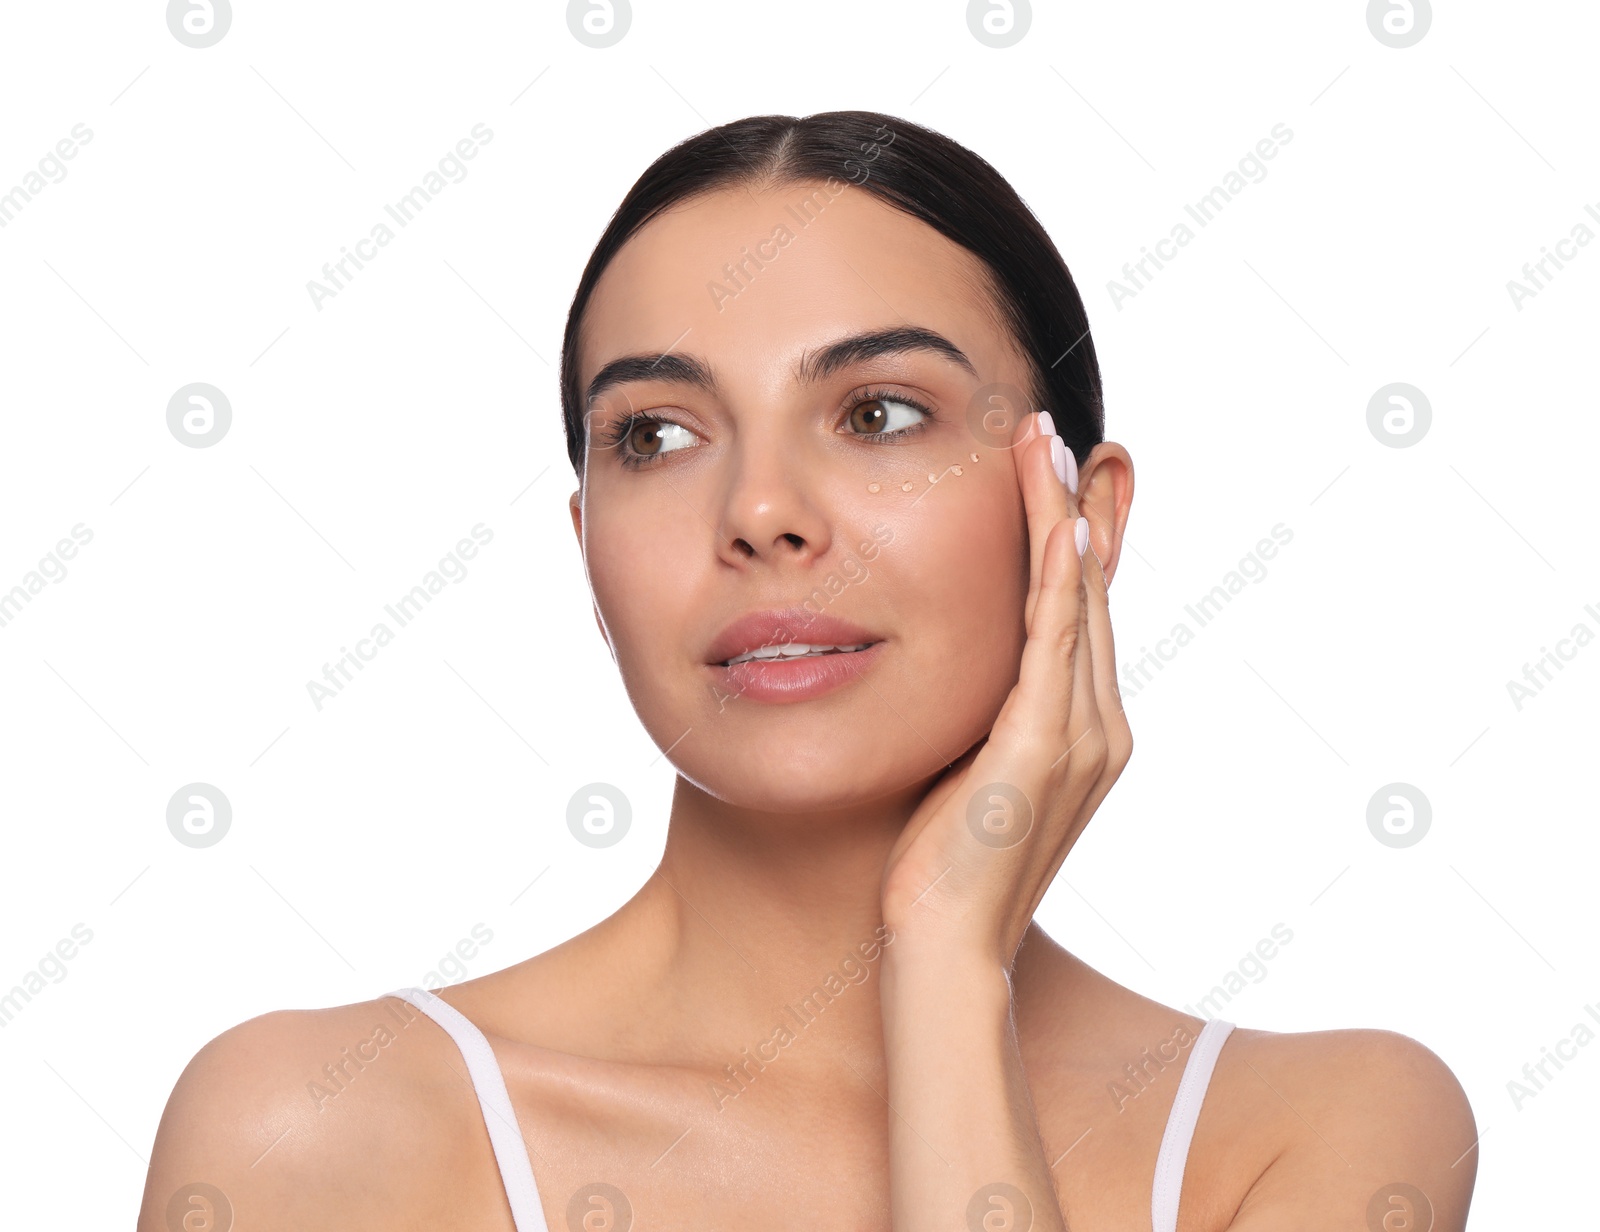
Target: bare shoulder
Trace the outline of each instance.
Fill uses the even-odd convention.
[[[1280,1033],[1239,1028],[1233,1032],[1218,1059],[1214,1084],[1220,1095],[1211,1130],[1244,1131],[1233,1120],[1250,1117],[1271,1140],[1270,1158],[1228,1222],[1219,1225],[1237,1232],[1266,1232],[1289,1224],[1307,1230],[1359,1227],[1431,1227],[1438,1232],[1462,1230],[1476,1177],[1478,1133],[1472,1109],[1458,1078],[1437,1054],[1413,1038],[1389,1030],[1357,1029]]]
[[[477,1214],[478,1226],[494,1227],[495,1206],[505,1207],[480,1111],[453,1041],[425,1016],[399,998],[386,997],[331,1009],[274,1011],[237,1024],[198,1050],[177,1081],[158,1127],[138,1225],[139,1232],[164,1232],[190,1226],[229,1226],[221,1213],[230,1210],[234,1226],[270,1231],[274,1229],[453,1227]],[[486,1209],[477,1213],[461,1202],[462,1191],[481,1196]]]
[[[1462,1230],[1476,1177],[1478,1128],[1463,1086],[1444,1060],[1418,1040],[1381,1028],[1276,1033],[1237,1025],[1218,1051],[1187,1156],[1178,1232],[1275,1232],[1288,1227],[1313,1232],[1367,1228],[1430,1228],[1439,1232]],[[1087,1214],[1129,1220],[1149,1210],[1154,1161],[1174,1108],[1176,1091],[1206,1020],[1145,997],[1105,977],[1040,932],[1021,954],[1030,964],[1026,1003],[1017,1010],[1035,1061],[1029,1076],[1041,1101],[1041,1126],[1051,1150],[1072,1151],[1079,1167],[1059,1170],[1068,1201]],[[1132,1178],[1116,1192],[1117,1177]]]

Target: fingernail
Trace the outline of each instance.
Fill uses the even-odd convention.
[[[1051,415],[1046,411],[1039,411],[1038,416],[1038,429],[1041,436],[1052,436],[1057,434]]]
[[[1078,471],[1075,458],[1058,435],[1052,435],[1051,440],[1051,460],[1060,481],[1076,496],[1078,488]]]
[[[1060,482],[1065,484],[1068,478],[1067,463],[1068,452],[1059,436],[1049,436],[1051,462]]]
[[[1080,516],[1075,523],[1075,544],[1077,552],[1081,558],[1086,550],[1089,539],[1089,526],[1087,518]]]

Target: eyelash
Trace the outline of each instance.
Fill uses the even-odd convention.
[[[864,439],[881,440],[904,439],[920,432],[939,416],[918,399],[893,391],[881,389],[867,389],[856,395],[844,409],[844,419],[848,419],[859,406],[874,401],[894,402],[918,410],[926,417],[916,424],[886,432],[854,434]],[[621,465],[632,470],[650,465],[665,455],[650,455],[630,454],[622,447],[636,426],[642,423],[670,424],[674,421],[660,417],[634,413],[619,422],[609,425],[599,434],[603,447],[617,450]]]

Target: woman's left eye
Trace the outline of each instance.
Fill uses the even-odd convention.
[[[858,400],[851,408],[846,422],[861,435],[884,437],[900,437],[921,429],[933,416],[932,410],[902,395],[870,394]],[[907,418],[907,411],[914,413],[915,418]]]

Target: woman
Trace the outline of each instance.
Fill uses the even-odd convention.
[[[740,120],[683,142],[650,167],[621,204],[585,270],[567,323],[561,385],[571,462],[580,482],[570,504],[601,631],[643,724],[678,770],[666,847],[658,872],[612,917],[544,954],[434,995],[416,989],[333,1010],[265,1014],[202,1048],[178,1082],[159,1131],[140,1228],[280,1228],[776,1228],[1269,1230],[1463,1228],[1476,1168],[1474,1119],[1458,1081],[1430,1050],[1376,1029],[1280,1035],[1192,1017],[1112,983],[1044,934],[1031,918],[1058,868],[1130,757],[1107,605],[1134,489],[1128,452],[1103,437],[1100,375],[1082,304],[1061,256],[996,170],[957,143],[893,116],[839,112]]]

